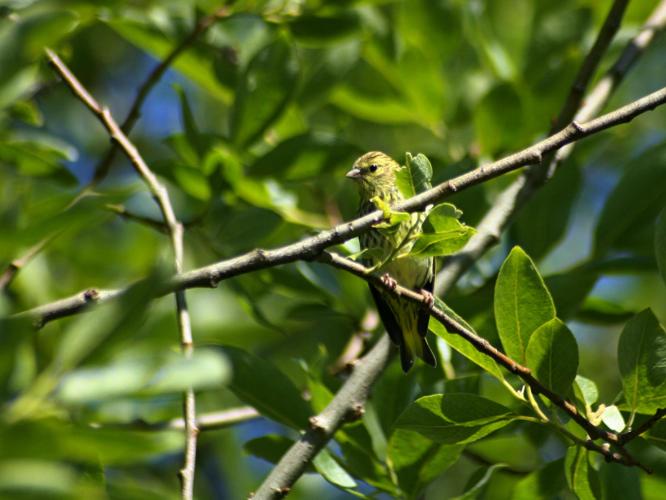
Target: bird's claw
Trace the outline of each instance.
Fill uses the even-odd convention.
[[[435,303],[435,299],[433,295],[430,291],[422,289],[421,293],[424,299],[423,298],[424,303],[428,308],[432,308],[433,307]]]
[[[388,288],[392,290],[396,289],[398,284],[396,280],[393,278],[387,273],[385,273],[380,278],[383,284]]]

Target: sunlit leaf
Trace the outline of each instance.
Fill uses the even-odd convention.
[[[514,417],[513,413],[507,408],[486,398],[470,394],[444,394],[421,397],[405,410],[396,423],[396,428],[415,431],[436,442],[446,444],[462,444],[476,441],[510,423]]]
[[[561,320],[554,318],[535,330],[529,340],[525,355],[527,366],[538,380],[553,392],[565,396],[571,391],[571,386],[574,381],[578,367],[578,346],[572,333]]]
[[[497,329],[506,353],[519,363],[524,363],[526,350],[530,337],[538,327],[555,317],[555,308],[551,296],[533,262],[520,247],[514,247],[501,267],[495,288],[495,299],[494,306]]]

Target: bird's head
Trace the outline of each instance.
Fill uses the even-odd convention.
[[[400,167],[398,163],[383,152],[372,151],[365,154],[358,158],[353,165],[352,169],[345,176],[358,182],[361,192],[369,197],[384,194],[395,186],[396,172]]]

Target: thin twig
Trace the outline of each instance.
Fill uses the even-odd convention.
[[[563,130],[521,151],[444,182],[395,206],[393,210],[410,212],[422,210],[430,204],[435,203],[456,192],[532,163],[538,162],[542,155],[565,145],[629,121],[642,114],[666,103],[666,87],[599,117],[584,123],[573,122]],[[367,215],[342,224],[311,237],[272,250],[256,249],[241,255],[183,273],[172,276],[162,288],[156,291],[156,297],[178,290],[200,287],[215,287],[223,280],[249,272],[316,257],[326,248],[343,242],[357,236],[384,219],[383,211],[377,210]],[[44,324],[49,319],[38,316],[48,310],[50,318],[61,317],[73,312],[81,312],[81,308],[69,308],[67,312],[58,310],[52,303],[20,313]],[[70,305],[67,299],[61,299],[59,306]],[[69,299],[78,304],[80,300],[78,294]],[[450,278],[446,277],[444,283],[449,282]]]
[[[438,295],[445,294],[448,290],[443,284],[448,283],[452,286],[488,249],[495,245],[515,214],[556,171],[558,167],[573,151],[573,144],[559,149],[556,155],[544,155],[544,164],[540,166],[546,177],[525,173],[508,186],[497,198],[490,209],[478,225],[476,233],[459,253],[447,259],[438,274],[436,291]],[[626,46],[619,58],[606,74],[584,98],[582,106],[573,119],[580,122],[588,121],[600,112],[628,71],[649,45],[657,33],[666,27],[666,0],[662,0],[636,35]],[[571,119],[569,115],[579,93],[576,89],[587,87],[589,80],[576,80],[572,86],[567,102],[563,107],[555,124],[563,126]],[[593,48],[583,64],[590,68],[599,62],[601,44],[599,40],[607,39],[600,34]],[[614,4],[604,24],[604,28],[608,25],[612,26],[616,22],[612,16],[619,14],[619,7]],[[590,74],[590,69],[579,71],[579,78]],[[605,30],[606,36],[610,35],[611,28]]]
[[[666,408],[661,408],[654,413],[651,417],[644,421],[641,425],[630,431],[620,434],[619,439],[620,443],[626,443],[634,439],[647,431],[652,427],[666,415]]]
[[[174,256],[174,268],[176,273],[182,273],[184,256],[183,245],[183,227],[177,219],[166,188],[148,166],[134,145],[116,123],[108,108],[102,106],[94,99],[53,51],[45,49],[49,62],[74,94],[86,105],[107,130],[112,140],[118,144],[148,188],[159,208],[167,228]],[[182,487],[181,492],[183,499],[193,499],[193,492],[196,456],[196,446],[198,430],[196,424],[195,396],[191,388],[184,393],[185,447],[185,461],[180,473]],[[186,301],[185,290],[175,290],[178,324],[181,341],[181,348],[186,358],[192,358],[193,344],[190,317]]]
[[[221,429],[262,417],[257,410],[249,406],[234,408],[197,415],[196,421],[197,427],[201,432]],[[113,428],[146,431],[185,430],[185,420],[182,418],[176,418],[168,421],[152,423],[146,422],[142,420],[123,423],[92,423],[91,426],[97,428]]]
[[[545,386],[532,375],[531,370],[512,359],[494,346],[487,340],[461,324],[445,312],[429,302],[429,297],[421,293],[402,286],[389,284],[378,276],[370,273],[368,268],[359,263],[341,256],[335,253],[326,251],[321,254],[317,260],[355,275],[375,286],[408,300],[419,303],[428,310],[430,315],[436,319],[446,327],[447,332],[461,336],[479,352],[489,357],[509,371],[521,378],[534,393],[540,393],[546,398],[566,413],[594,439],[601,439],[617,447],[619,452],[624,458],[624,465],[641,465],[631,458],[624,448],[619,436],[596,426],[580,413],[574,404],[562,397]]]
[[[125,134],[129,133],[140,116],[140,110],[151,91],[166,71],[174,62],[181,53],[191,45],[217,21],[230,16],[230,10],[227,5],[219,8],[209,15],[199,19],[190,33],[159,63],[153,69],[139,87],[135,98],[131,105],[128,113],[120,128]],[[0,290],[7,288],[21,269],[52,240],[60,233],[55,233],[46,237],[36,244],[23,255],[10,263],[0,277]],[[116,144],[113,143],[103,158],[95,168],[92,181],[84,187],[69,206],[72,206],[85,197],[107,174],[117,151]]]
[[[167,56],[156,65],[140,86],[128,113],[120,128],[125,134],[129,133],[139,118],[141,109],[152,88],[157,84],[167,70],[179,56],[183,52],[190,46],[216,22],[229,16],[230,10],[228,6],[222,6],[209,15],[200,18],[187,36],[169,52]],[[91,188],[103,180],[107,174],[117,151],[116,143],[113,143],[103,158],[95,168],[93,178],[87,188]]]
[[[0,275],[0,291],[8,288],[20,270],[42,250],[47,245],[60,234],[60,230],[43,239],[28,249],[22,256],[11,261]]]

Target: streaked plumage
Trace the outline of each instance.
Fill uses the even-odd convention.
[[[379,273],[387,273],[401,285],[417,290],[421,289],[432,293],[434,285],[434,258],[400,257],[411,249],[414,241],[409,237],[420,233],[423,220],[423,214],[412,214],[411,218],[387,230],[371,229],[360,236],[361,248],[372,250],[364,261],[366,265],[373,266],[383,263],[379,269]],[[381,318],[392,341],[400,347],[402,369],[406,372],[412,367],[414,356],[418,356],[431,366],[436,366],[436,360],[425,338],[428,330],[429,314],[418,304],[406,300],[370,285],[371,292]],[[402,200],[403,196],[397,188],[395,175],[400,166],[391,158],[382,152],[370,152],[358,158],[347,175],[358,183],[361,199],[359,214],[363,215],[377,209],[372,199],[376,197],[392,205]]]

